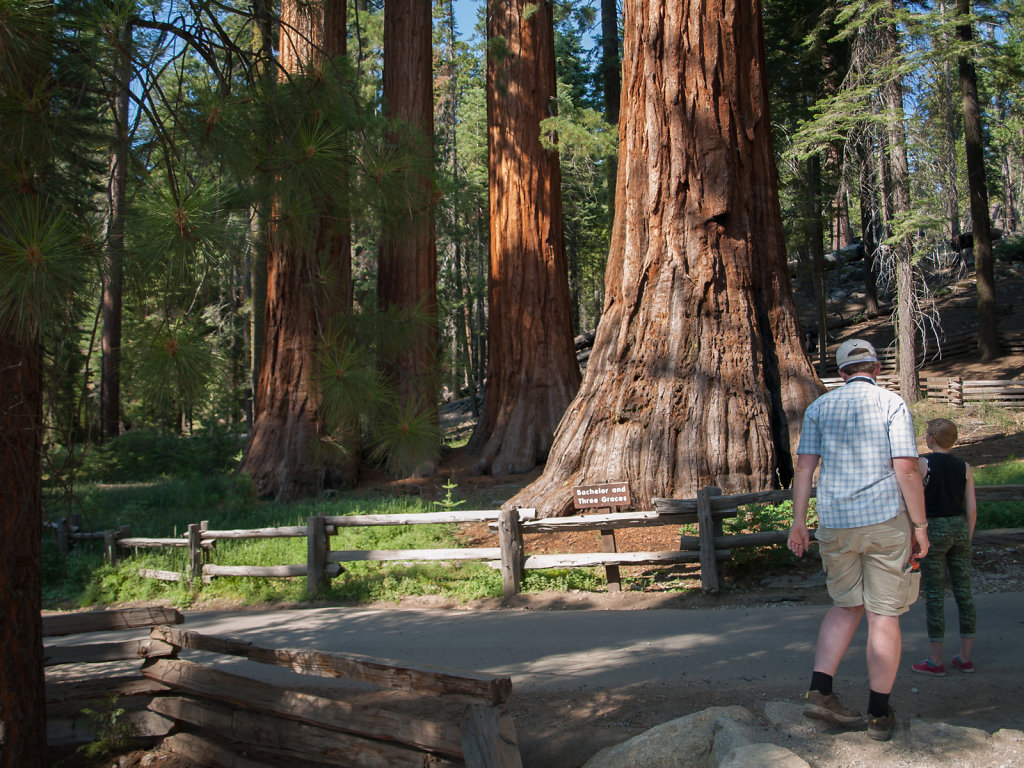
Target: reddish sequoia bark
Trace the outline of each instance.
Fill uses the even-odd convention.
[[[490,221],[490,257],[487,379],[484,392],[484,409],[469,449],[481,455],[473,470],[497,475],[529,471],[547,456],[557,424],[579,386],[580,377],[573,344],[567,263],[562,228],[559,157],[555,150],[545,150],[540,143],[540,121],[550,115],[556,93],[551,3],[528,0],[490,0],[488,7],[488,85],[487,89]]]
[[[820,391],[820,384],[802,351],[786,263],[771,143],[759,2],[627,0],[625,11],[624,75],[616,215],[606,277],[606,302],[583,385],[559,426],[543,476],[508,503],[536,508],[546,517],[568,511],[573,485],[614,480],[629,481],[636,507],[649,508],[652,497],[693,497],[700,486],[717,485],[726,493],[788,484],[803,409]]]
[[[41,577],[40,573],[42,518],[41,483],[42,387],[42,350],[38,343],[23,343],[0,331],[0,766],[7,768],[41,768],[46,764],[45,717],[41,609]]]
[[[381,309],[398,309],[401,316],[411,319],[419,313],[421,321],[411,325],[418,330],[408,338],[395,359],[385,363],[385,373],[397,386],[401,403],[411,405],[417,413],[427,413],[436,429],[439,380],[437,357],[439,334],[437,324],[437,266],[432,198],[433,134],[432,21],[431,5],[420,0],[390,0],[385,6],[383,91],[388,117],[400,121],[407,134],[393,136],[394,141],[417,153],[421,168],[418,184],[416,209],[396,215],[384,237],[380,250],[378,276],[378,299]]]
[[[259,494],[283,500],[314,494],[327,485],[352,485],[357,475],[357,456],[323,449],[322,438],[328,437],[351,444],[354,439],[352,425],[323,425],[319,412],[320,399],[315,382],[316,352],[351,301],[351,277],[347,223],[337,215],[337,205],[328,198],[320,215],[311,217],[312,245],[291,241],[284,229],[276,224],[284,213],[275,203],[269,235],[264,343],[254,407],[254,427],[239,470],[252,476]],[[286,0],[282,5],[280,57],[281,81],[323,65],[324,58],[344,52],[344,0],[327,0],[320,4]],[[326,268],[325,285],[318,276],[318,256]]]

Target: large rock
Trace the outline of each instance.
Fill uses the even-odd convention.
[[[916,719],[898,720],[891,741],[880,742],[869,739],[863,727],[849,732],[803,715],[803,702],[765,702],[760,721],[745,707],[735,706],[710,708],[661,725],[620,744],[603,749],[584,764],[583,768],[798,768],[808,768],[811,763],[829,768],[857,765],[892,765],[894,756],[899,755],[899,765],[909,768],[931,768],[938,765],[954,765],[970,768],[1024,766],[1024,732],[1006,729],[991,735],[984,730]]]
[[[732,749],[726,756],[725,760],[713,768],[810,768],[808,763],[791,751],[783,747],[768,743],[752,743]]]
[[[991,735],[985,731],[980,729],[953,725],[940,722],[927,722],[917,719],[910,719],[910,738],[916,743],[926,744],[937,752],[941,752],[956,749],[970,749],[981,750],[991,746]]]
[[[1013,729],[1001,729],[992,734],[993,743],[997,746],[1011,748],[1024,749],[1024,731]]]
[[[582,768],[707,768],[715,739],[714,728],[717,721],[731,720],[748,725],[754,723],[754,715],[743,706],[729,706],[709,708],[659,725],[623,743],[606,748],[592,756]]]
[[[713,745],[709,761],[710,768],[717,768],[725,762],[727,756],[738,748],[759,741],[751,724],[730,718],[723,718],[716,721],[712,726],[713,736]]]

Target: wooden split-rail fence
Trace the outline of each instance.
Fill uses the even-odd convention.
[[[944,335],[938,338],[930,337],[923,344],[919,338],[916,345],[916,365],[921,366],[977,355],[979,350],[978,343],[978,335],[976,331],[968,331],[963,333]],[[1002,353],[1019,354],[1024,353],[1024,332],[998,332],[999,349]],[[894,343],[887,345],[876,344],[876,350],[883,372],[896,369],[898,361],[897,351]],[[835,352],[839,345],[830,345],[826,363],[826,375],[838,375],[835,357]],[[811,353],[811,362],[817,362],[816,354]]]
[[[1008,408],[1024,407],[1024,380],[966,380],[961,377],[920,377],[919,382],[922,398],[945,400],[952,407],[963,408],[970,402]],[[919,366],[944,360],[952,360],[978,353],[977,332],[965,332],[929,340],[927,345],[917,344],[916,361]],[[882,370],[877,380],[880,385],[893,391],[899,392],[896,348],[891,346],[878,346],[877,351]],[[1024,332],[999,333],[1000,349],[1005,353],[1024,354]],[[842,385],[835,363],[835,349],[831,348],[827,360],[827,368],[821,380],[828,390]]]
[[[202,765],[224,768],[306,765],[387,766],[467,766],[471,768],[522,768],[513,719],[505,704],[513,690],[510,677],[376,659],[360,655],[259,647],[254,643],[179,629],[182,615],[171,608],[138,608],[43,616],[44,637],[116,631],[150,629],[146,637],[45,645],[48,746],[70,748],[111,737],[96,726],[98,720],[125,726],[131,742],[159,746]],[[236,672],[254,670],[239,660],[277,667],[272,682]],[[118,673],[110,673],[111,664],[121,664]],[[225,658],[235,661],[226,672]],[[108,710],[114,706],[123,711],[117,715]]]
[[[207,582],[216,577],[306,577],[308,595],[321,593],[330,580],[343,574],[345,562],[482,561],[502,572],[503,594],[507,599],[520,591],[525,570],[604,566],[610,591],[620,590],[620,567],[698,564],[703,591],[714,594],[722,588],[718,563],[731,557],[731,549],[785,544],[788,530],[724,535],[723,521],[737,515],[741,506],[791,501],[791,489],[724,495],[715,487],[701,489],[695,499],[654,499],[654,511],[608,511],[564,517],[538,519],[533,509],[481,510],[389,515],[310,516],[306,525],[244,530],[212,530],[205,522],[190,525],[182,538],[132,538],[124,528],[99,534],[70,531],[67,540],[102,539],[109,556],[114,557],[119,549],[149,547],[188,547],[189,564],[183,573],[140,568],[140,576],[165,580],[200,579]],[[346,527],[466,523],[486,523],[498,534],[498,546],[437,549],[385,550],[330,550],[331,536]],[[307,540],[306,563],[269,566],[227,566],[208,562],[219,540],[299,536]],[[618,551],[614,531],[626,528],[695,525],[698,535],[681,535],[679,550],[652,552]],[[556,554],[529,554],[528,535],[571,531],[599,531],[603,551]],[[976,486],[978,501],[1024,500],[1024,485]],[[1016,539],[1020,532],[978,531],[975,541]]]
[[[951,407],[962,408],[971,403],[1009,408],[1024,407],[1024,380],[966,380],[959,377],[919,378],[921,393],[924,398],[945,400]],[[900,389],[899,378],[893,374],[882,374],[876,380],[880,386],[898,393]],[[830,390],[841,386],[843,382],[841,378],[822,378],[823,384]]]

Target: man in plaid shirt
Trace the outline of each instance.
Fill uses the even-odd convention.
[[[793,488],[794,519],[787,546],[799,557],[808,549],[809,535],[806,520],[815,469],[821,464],[817,495],[819,526],[816,533],[829,593],[834,602],[819,629],[812,679],[804,714],[847,727],[861,726],[861,715],[844,706],[832,690],[834,675],[865,612],[868,619],[867,663],[869,676],[868,735],[875,740],[889,739],[895,719],[889,700],[902,652],[899,618],[917,598],[919,579],[915,561],[927,555],[927,525],[912,417],[903,399],[875,384],[880,367],[874,346],[864,340],[844,341],[837,352],[837,364],[845,385],[818,398],[805,411]]]

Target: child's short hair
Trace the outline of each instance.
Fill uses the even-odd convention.
[[[956,443],[958,436],[958,430],[955,423],[945,418],[936,418],[928,422],[926,430],[926,435],[931,435],[934,441],[941,447],[946,450],[951,449]]]

